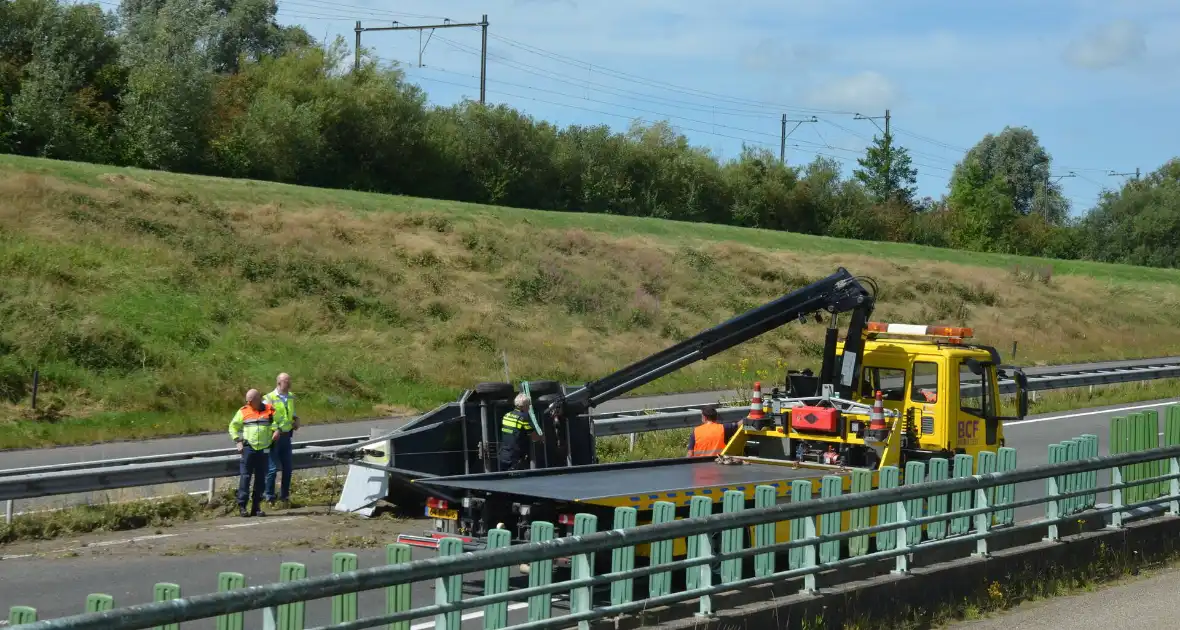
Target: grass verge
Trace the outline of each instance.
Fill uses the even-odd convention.
[[[572,382],[598,377],[843,267],[879,281],[877,319],[973,326],[979,340],[1007,350],[1016,341],[1022,363],[1061,363],[1180,354],[1180,334],[1171,315],[1180,308],[1180,271],[1080,262],[1058,262],[629,217],[536,211],[0,156],[0,345],[0,450],[223,431],[247,387],[269,388],[278,371],[291,372],[305,424],[428,409],[478,381],[502,379],[506,362],[511,378],[550,378]],[[817,368],[824,326],[792,324],[651,384],[637,393],[725,389],[738,369],[745,379],[778,377],[786,366]],[[32,370],[40,373],[39,409],[29,409]]]

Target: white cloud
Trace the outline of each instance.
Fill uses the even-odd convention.
[[[901,98],[901,90],[897,84],[882,74],[872,71],[864,71],[857,74],[828,81],[815,86],[806,92],[805,97],[810,106],[824,108],[854,111],[867,111],[872,112],[896,105]]]
[[[1146,31],[1141,25],[1128,20],[1116,20],[1088,32],[1081,37],[1070,42],[1065,51],[1065,61],[1077,67],[1093,70],[1100,70],[1127,64],[1141,59],[1146,54]]]

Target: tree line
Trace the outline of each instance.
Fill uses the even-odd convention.
[[[614,132],[607,125],[558,127],[505,106],[469,102],[437,107],[397,69],[366,55],[354,70],[344,41],[318,42],[301,28],[277,25],[275,0],[123,0],[116,11],[55,0],[0,0],[0,151],[17,154],[551,210],[643,216],[983,251],[1180,267],[1180,158],[1101,196],[1094,207],[1075,217],[1051,174],[1051,157],[1030,129],[1012,126],[986,136],[959,161],[942,198],[915,198],[916,170],[906,149],[890,134],[877,135],[851,176],[843,177],[839,162],[822,156],[804,165],[784,165],[769,151],[745,146],[738,158],[721,161],[662,122]]]

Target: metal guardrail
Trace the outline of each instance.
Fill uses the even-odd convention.
[[[0,471],[0,500],[12,500],[196,481],[236,476],[238,458],[233,448],[221,449],[12,469]],[[1146,359],[1140,365],[1125,361],[1106,369],[1079,365],[1060,370],[1052,367],[1030,368],[1029,389],[1035,391],[1180,377],[1180,364],[1160,363],[1169,359]],[[592,416],[596,436],[611,436],[690,427],[699,422],[699,404],[599,414]],[[329,460],[315,458],[314,454],[327,449],[367,441],[371,436],[363,435],[294,443],[293,464],[298,469],[329,467],[333,465]],[[717,410],[723,421],[740,420],[748,412],[747,407],[722,407]],[[1011,393],[1012,381],[1001,381],[1001,391]],[[13,513],[10,504],[6,512]]]
[[[1130,512],[1164,505],[1171,516],[1180,516],[1180,407],[1169,410],[1166,447],[1099,457],[1096,435],[1050,447],[1050,454],[1067,455],[1070,460],[996,473],[997,453],[982,453],[976,463],[967,455],[955,456],[956,478],[927,481],[923,462],[909,462],[905,472],[924,481],[900,483],[897,467],[882,468],[880,489],[841,494],[840,476],[824,477],[820,499],[812,496],[812,480],[794,480],[789,503],[777,503],[775,487],[759,486],[753,509],[747,509],[745,493],[733,490],[724,495],[724,513],[714,514],[711,497],[694,496],[689,518],[676,520],[670,502],[653,510],[657,522],[636,527],[636,508],[616,507],[613,525],[599,532],[595,515],[577,514],[573,535],[553,539],[553,524],[534,522],[532,543],[509,546],[507,530],[493,530],[487,550],[464,554],[460,539],[444,539],[439,557],[409,562],[409,547],[391,544],[388,565],[312,577],[285,565],[286,581],[250,587],[227,580],[222,592],[179,599],[162,584],[157,586],[157,602],[37,622],[32,608],[14,607],[12,617],[20,630],[134,630],[217,617],[227,627],[243,627],[244,612],[261,611],[263,628],[302,630],[306,604],[332,597],[334,623],[316,630],[348,630],[400,624],[433,616],[435,629],[459,629],[462,611],[483,608],[484,628],[541,630],[570,627],[655,607],[696,600],[703,616],[715,613],[712,595],[762,584],[801,579],[801,592],[816,593],[818,573],[838,581],[838,568],[890,560],[894,572],[907,573],[911,554],[974,541],[974,555],[987,555],[990,540],[999,533],[1044,530],[1049,541],[1059,539],[1058,526],[1086,517],[1109,516],[1109,527],[1120,528]],[[386,613],[362,618],[357,614],[356,592],[387,588]],[[1004,519],[1015,507],[1046,504],[1045,518],[1019,523]],[[413,606],[411,585],[427,580],[435,583],[434,604]],[[462,576],[485,571],[484,594],[463,599]],[[1015,484],[1045,480],[1046,496],[1016,501]],[[530,566],[529,587],[509,589],[508,569],[525,563]],[[550,567],[553,559],[572,558],[571,580],[552,583]],[[528,622],[508,623],[508,601],[528,601]],[[551,594],[570,592],[569,614],[554,615]],[[778,543],[774,534],[777,523],[790,521],[791,540]],[[637,568],[636,547],[647,544],[653,561]],[[683,540],[688,551],[684,559],[672,559],[674,540]],[[611,570],[595,576],[595,556],[610,559]],[[671,575],[684,570],[687,588],[672,590]],[[1099,487],[1097,472],[1109,470],[1111,483]],[[646,578],[646,597],[635,597],[639,578]],[[90,600],[114,607],[110,596],[92,595]],[[1098,493],[1111,492],[1111,505],[1097,504]],[[792,552],[785,567],[776,563],[781,552]],[[752,528],[751,545],[735,534]],[[745,573],[745,558],[753,558],[753,575]],[[849,514],[850,528],[842,530],[843,514]],[[849,555],[842,558],[841,543],[848,541]],[[854,475],[870,479],[871,471],[859,470]],[[870,524],[870,508],[876,508],[876,524]],[[610,594],[602,598],[595,587],[604,587]],[[720,533],[720,549],[711,541]]]
[[[1091,368],[1075,367],[1067,371],[1050,371],[1046,368],[1028,377],[1028,391],[1047,391],[1097,385],[1104,385],[1174,378],[1180,378],[1180,363],[1172,364],[1153,363],[1145,366],[1123,366],[1097,369]],[[609,413],[594,416],[594,431],[597,436],[621,435],[651,431],[684,428],[696,425],[700,420],[700,405]],[[740,420],[749,410],[745,407],[724,407],[717,409],[722,421]],[[1015,382],[1009,378],[999,381],[1000,394],[1011,394],[1015,392]],[[978,393],[979,386],[968,386],[961,387],[961,393],[969,396]]]

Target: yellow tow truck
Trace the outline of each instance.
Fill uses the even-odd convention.
[[[612,522],[615,507],[635,507],[639,524],[651,522],[657,503],[672,503],[677,517],[686,517],[692,497],[709,496],[718,512],[725,492],[741,491],[752,508],[757,486],[774,487],[777,502],[789,501],[793,481],[809,478],[816,493],[824,475],[842,475],[845,493],[851,491],[852,468],[871,470],[871,487],[877,487],[882,466],[897,466],[904,472],[906,462],[996,450],[1004,444],[999,382],[1008,377],[1016,382],[1017,419],[1027,411],[1026,380],[1018,368],[1004,368],[994,347],[970,343],[970,328],[884,324],[869,321],[874,298],[856,279],[841,268],[836,274],[791,293],[611,375],[556,398],[550,396],[544,414],[566,418],[623,391],[631,389],[788,322],[830,313],[823,364],[818,375],[791,371],[763,402],[763,418],[747,417],[735,431],[720,457],[662,459],[638,462],[541,467],[531,470],[424,477],[411,482],[430,495],[427,505],[436,529],[425,537],[405,536],[403,541],[428,546],[444,536],[460,536],[470,548],[479,548],[489,528],[500,526],[514,531],[513,542],[527,542],[532,521],[541,520],[572,528],[575,513],[595,513],[603,526]],[[849,331],[842,341],[837,338],[837,315],[850,312]],[[776,538],[782,542],[790,539],[789,523],[779,523]],[[675,545],[674,556],[686,553],[682,540]],[[878,427],[870,421],[878,402]],[[645,557],[649,549],[641,545],[636,555]]]

